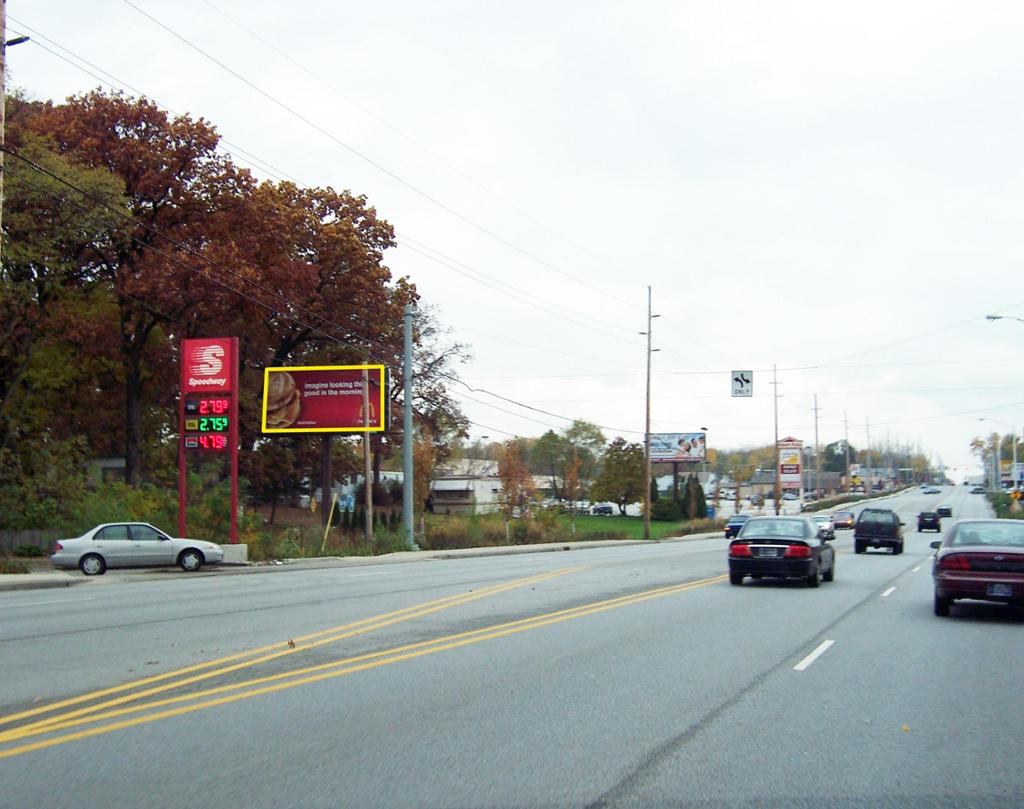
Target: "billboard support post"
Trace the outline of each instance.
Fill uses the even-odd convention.
[[[327,513],[334,508],[329,509],[328,505],[329,499],[333,491],[332,450],[332,433],[322,433],[321,470],[321,496],[322,508],[321,521],[326,533],[332,515]]]
[[[369,432],[370,423],[369,402],[369,376],[367,370],[364,366],[362,373],[362,398],[363,424],[365,431],[363,435],[364,477],[365,512],[366,516],[365,523],[365,538],[368,545],[372,544],[373,538],[373,499],[371,475],[372,474]]]

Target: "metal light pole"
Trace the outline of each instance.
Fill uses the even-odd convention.
[[[413,379],[412,344],[413,306],[409,303],[404,307],[403,381],[404,398],[403,419],[403,524],[407,548],[417,549],[414,537],[414,475],[413,452],[414,436],[412,398],[412,383]]]

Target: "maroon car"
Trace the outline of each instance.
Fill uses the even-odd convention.
[[[968,599],[1024,606],[1024,521],[989,519],[984,520],[963,520],[956,523],[943,540],[930,543],[936,552],[933,568],[935,590],[934,609],[936,615],[947,616],[953,600]]]
[[[854,513],[850,511],[837,511],[832,516],[833,526],[837,529],[851,529],[854,527],[855,519]]]

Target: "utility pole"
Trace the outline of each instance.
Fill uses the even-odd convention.
[[[778,422],[778,392],[777,371],[776,364],[773,362],[773,379],[772,383],[774,394],[774,470],[774,504],[775,514],[779,516],[781,508],[780,504],[781,498],[781,469],[779,451]]]
[[[4,186],[3,181],[5,169],[5,124],[6,90],[6,50],[8,46],[19,44],[29,40],[27,36],[18,37],[8,42],[6,38],[6,0],[0,0],[0,250],[2,250],[2,220],[4,193]]]
[[[644,539],[650,539],[650,521],[651,499],[650,493],[651,473],[650,429],[651,415],[651,355],[656,349],[652,349],[652,319],[661,316],[652,314],[652,295],[651,286],[647,286],[648,298],[647,331],[639,334],[646,334],[647,339],[646,372],[646,414],[645,418],[644,481],[644,502],[643,533]]]
[[[849,494],[850,488],[850,452],[848,436],[848,426],[847,411],[844,409],[844,438],[845,460],[845,478],[844,491]]]
[[[869,417],[866,417],[866,453],[867,481],[866,494],[870,495],[873,491],[873,479],[871,461],[870,423]]]
[[[815,448],[815,496],[817,496],[820,489],[821,462],[820,457],[819,434],[818,428],[819,408],[817,402],[817,394],[814,394],[814,407],[813,407],[815,422],[814,434]]]

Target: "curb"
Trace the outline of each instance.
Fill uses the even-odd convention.
[[[719,532],[668,537],[654,540],[604,540],[512,546],[498,546],[490,548],[456,549],[441,551],[402,551],[381,556],[351,557],[321,557],[282,560],[276,563],[232,563],[210,566],[195,574],[188,574],[188,578],[294,571],[363,567],[367,566],[529,554],[572,551],[642,545],[657,545],[721,537]],[[5,581],[0,576],[0,592],[6,591],[68,587],[89,582],[98,582],[97,578],[40,578],[53,575],[49,572],[44,574],[19,574],[16,581]],[[169,567],[134,571],[129,581],[162,580],[162,575],[181,575],[181,571]],[[409,554],[395,559],[398,554]]]
[[[71,587],[83,583],[84,580],[80,581],[69,577],[65,579],[50,578],[44,579],[37,578],[39,574],[17,574],[18,580],[4,581],[0,580],[0,592],[42,589],[50,589]],[[15,574],[4,574],[13,576]]]

